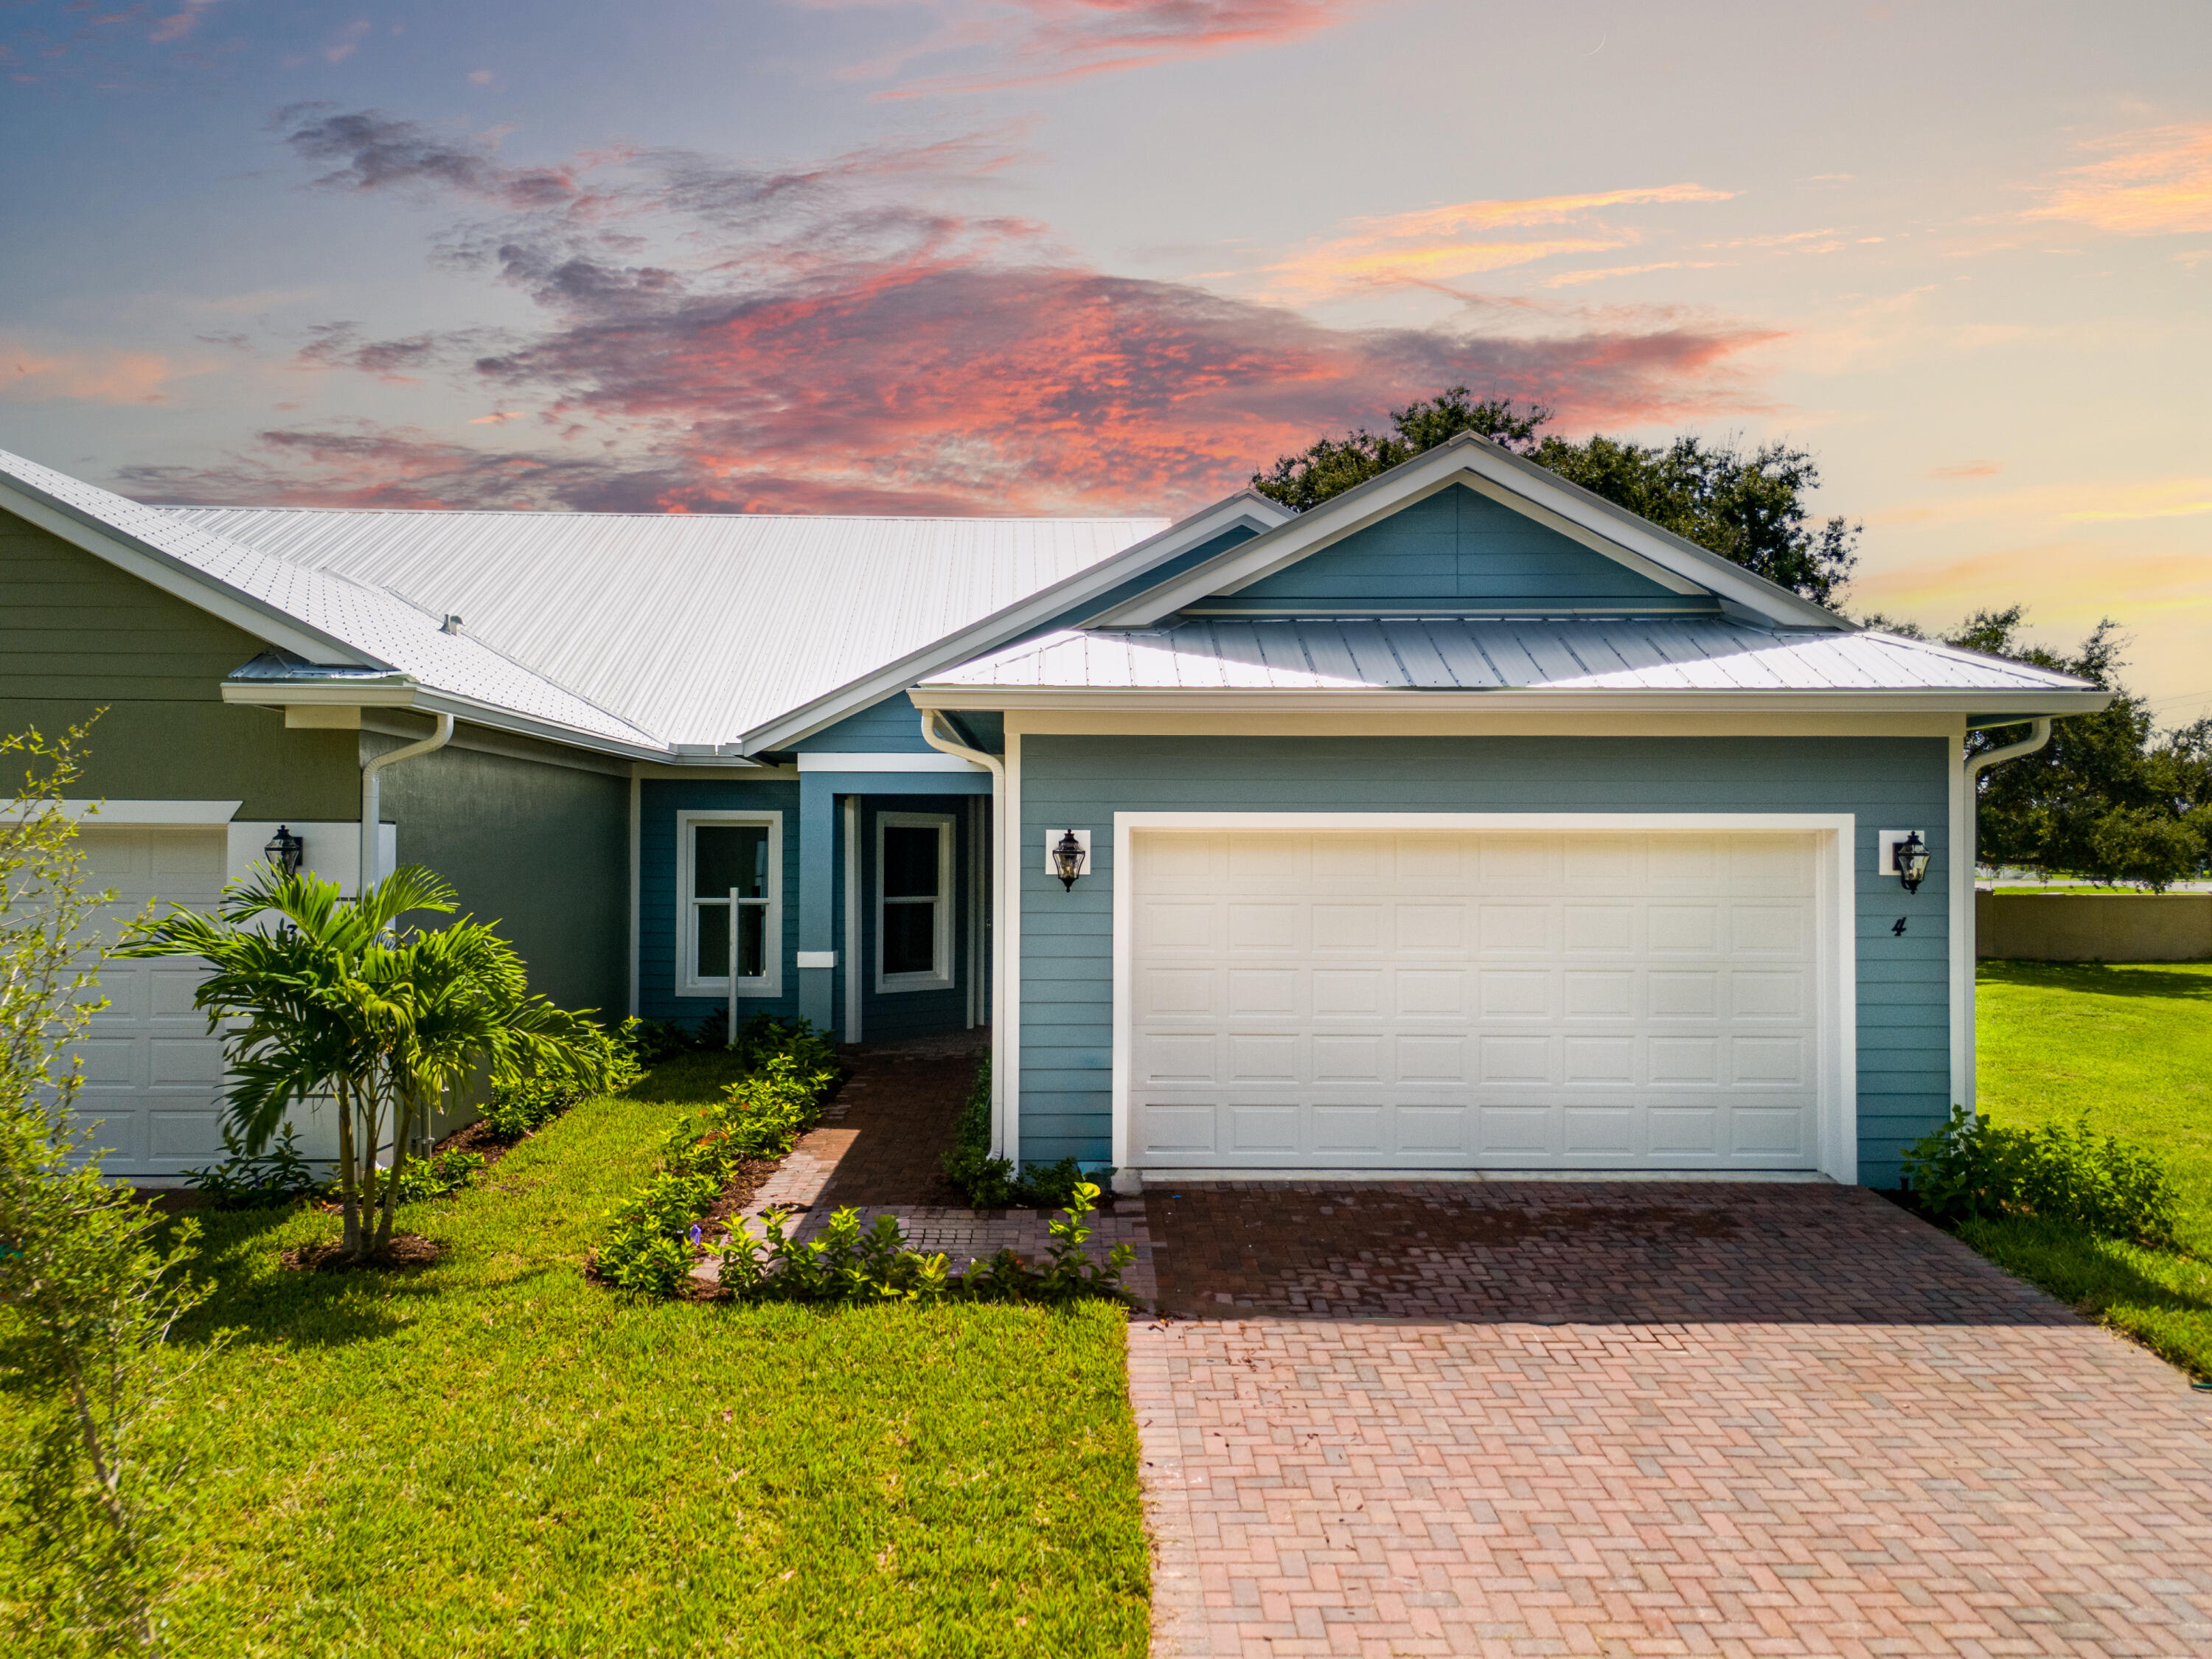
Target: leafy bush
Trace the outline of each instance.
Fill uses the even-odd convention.
[[[221,1134],[227,1156],[220,1164],[183,1171],[191,1187],[215,1209],[237,1211],[281,1207],[298,1199],[319,1194],[331,1183],[328,1175],[319,1174],[296,1146],[296,1128],[287,1121],[276,1138],[262,1154],[250,1155],[234,1127],[224,1126]]]
[[[2114,1137],[2094,1133],[2086,1123],[2021,1130],[1999,1127],[1954,1107],[1948,1124],[1914,1144],[1904,1154],[1905,1184],[1925,1214],[1946,1225],[2023,1214],[2077,1225],[2097,1234],[2154,1246],[2172,1246],[2180,1195],[2158,1158]]]
[[[786,1234],[787,1212],[772,1212],[763,1217],[764,1237],[757,1239],[739,1227],[723,1242],[719,1278],[722,1288],[742,1299],[809,1302],[961,1299],[982,1301],[1062,1303],[1087,1298],[1127,1299],[1121,1279],[1134,1254],[1127,1243],[1115,1244],[1103,1264],[1092,1262],[1085,1248],[1091,1231],[1084,1218],[1094,1212],[1100,1188],[1079,1182],[1061,1218],[1049,1224],[1053,1243],[1043,1267],[1032,1267],[1009,1249],[956,1278],[947,1273],[947,1257],[912,1250],[895,1218],[882,1214],[865,1231],[851,1207],[836,1211],[815,1240],[793,1244]]]
[[[736,1042],[728,1046],[746,1072],[758,1071],[776,1055],[788,1055],[802,1073],[834,1072],[838,1065],[835,1042],[815,1030],[806,1019],[756,1014],[741,1025]]]
[[[494,1086],[490,1101],[481,1120],[491,1138],[512,1145],[584,1099],[586,1091],[562,1079],[530,1077]],[[608,1088],[617,1093],[638,1081],[651,1061],[652,1036],[647,1023],[633,1018],[623,1021],[605,1037],[615,1057],[615,1066]]]
[[[955,1124],[952,1147],[943,1158],[942,1167],[950,1182],[975,1208],[1068,1208],[1079,1187],[1092,1179],[1073,1158],[1018,1170],[1011,1160],[990,1156],[991,1062],[988,1054],[979,1063],[975,1081]],[[1111,1177],[1112,1170],[1095,1172],[1100,1178]]]
[[[594,1258],[599,1277],[633,1294],[668,1297],[679,1291],[696,1258],[699,1229],[691,1224],[712,1207],[744,1161],[781,1157],[818,1118],[821,1102],[836,1078],[829,1069],[803,1070],[798,1054],[788,1051],[770,1054],[758,1071],[724,1088],[724,1100],[679,1127],[665,1145],[657,1174],[610,1216],[611,1231]],[[792,1048],[802,1048],[806,1034],[802,1031]]]
[[[711,1018],[694,1024],[666,1019],[634,1021],[635,1052],[642,1065],[651,1066],[677,1055],[720,1047],[720,1023]]]
[[[483,1154],[448,1150],[425,1159],[410,1159],[392,1178],[396,1183],[395,1203],[410,1203],[441,1196],[470,1185],[489,1161]]]

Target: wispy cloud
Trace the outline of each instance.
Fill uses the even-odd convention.
[[[897,79],[882,96],[905,97],[967,93],[1068,80],[1302,39],[1373,9],[1382,0],[933,0],[938,27],[917,43],[848,69],[853,79]],[[801,0],[823,9],[878,4],[880,0]]]
[[[708,509],[989,512],[1177,510],[1218,495],[1314,434],[1455,382],[1554,404],[1570,421],[1620,425],[1742,408],[1748,397],[1744,352],[1770,335],[1690,313],[1607,312],[1540,340],[1443,328],[1334,328],[1282,306],[1098,271],[1058,252],[1037,226],[928,204],[969,185],[1003,146],[976,138],[856,153],[809,166],[764,170],[682,152],[640,152],[544,167],[508,166],[482,140],[449,139],[390,117],[322,112],[285,129],[329,190],[435,193],[488,214],[447,238],[443,258],[526,295],[543,323],[497,337],[473,332],[379,338],[349,323],[326,325],[303,349],[306,365],[404,380],[441,375],[487,395],[507,437],[542,436],[496,454],[421,431],[329,426],[267,432],[234,465],[193,482],[165,474],[163,493],[276,500]],[[1494,224],[1545,209],[1472,204]]]
[[[2110,233],[2136,235],[2212,231],[2212,121],[2169,125],[2117,134],[2084,147],[2104,158],[2063,172],[2045,191],[2044,204],[2030,211],[2030,216],[2081,222]]]
[[[1632,245],[1641,238],[1634,228],[1607,224],[1596,216],[1606,209],[1707,204],[1729,199],[1732,192],[1684,183],[1525,198],[1481,199],[1351,221],[1338,234],[1264,268],[1273,289],[1289,297],[1313,297],[1355,287],[1437,283],[1565,254],[1601,253]],[[1571,228],[1547,234],[1513,236],[1496,233],[1558,226]]]
[[[200,366],[184,366],[161,353],[110,349],[41,349],[27,341],[0,337],[0,398],[24,402],[61,400],[108,404],[150,404],[166,401],[167,384],[184,374],[200,372]]]

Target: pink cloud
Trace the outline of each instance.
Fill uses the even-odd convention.
[[[542,321],[523,330],[372,337],[353,324],[326,324],[301,349],[302,366],[403,381],[441,376],[485,398],[519,446],[493,453],[422,431],[330,426],[268,432],[232,465],[197,479],[163,474],[161,489],[209,499],[565,505],[647,509],[986,513],[1180,511],[1239,487],[1252,471],[1316,435],[1455,383],[1553,404],[1569,423],[1623,425],[1741,410],[1752,400],[1745,353],[1772,334],[1689,312],[1621,308],[1565,320],[1540,339],[1449,328],[1333,328],[1283,306],[1099,271],[1056,252],[1036,225],[933,205],[1002,151],[976,138],[854,154],[800,167],[750,168],[699,155],[653,151],[548,167],[510,167],[478,140],[446,140],[410,122],[320,112],[290,125],[292,145],[336,191],[436,192],[492,212],[446,240],[443,258],[528,295]]]
[[[938,0],[939,27],[918,44],[849,70],[854,78],[894,77],[921,60],[950,58],[965,64],[906,80],[884,95],[896,97],[969,92],[1065,80],[1095,74],[1146,67],[1240,48],[1302,40],[1374,9],[1381,0]],[[810,4],[842,9],[855,0],[807,0]]]

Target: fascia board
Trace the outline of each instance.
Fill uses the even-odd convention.
[[[908,694],[918,709],[1016,711],[1059,709],[1114,710],[1397,712],[1751,712],[1754,711],[1942,712],[2063,715],[2099,712],[2113,700],[2109,691],[1925,690],[1880,691],[1712,691],[1584,690],[1478,691],[1107,690],[917,686]]]
[[[982,620],[746,732],[734,746],[748,754],[787,748],[935,672],[990,650],[1175,556],[1178,553],[1245,523],[1264,534],[1292,516],[1285,507],[1248,489],[1205,508],[1085,571],[1081,571]]]
[[[496,705],[398,678],[366,682],[285,682],[281,680],[224,681],[219,690],[226,704],[278,708],[294,704],[411,709],[428,714],[450,714],[473,725],[626,759],[667,763],[674,758],[665,748],[643,744],[634,744],[535,718]],[[726,757],[705,757],[706,763],[723,766],[753,764]]]
[[[1467,477],[1480,492],[1678,591],[1711,591],[1772,620],[1835,631],[1848,626],[1841,618],[1695,544],[1669,535],[1486,440],[1468,436],[1451,441],[1328,501],[1091,623],[1097,627],[1146,627],[1213,592],[1237,591]]]
[[[159,589],[274,646],[309,661],[380,668],[390,666],[346,642],[309,626],[270,604],[207,574],[191,564],[10,479],[0,477],[0,507]]]

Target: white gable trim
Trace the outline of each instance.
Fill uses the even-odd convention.
[[[170,555],[161,552],[116,526],[90,522],[80,513],[54,501],[0,474],[0,507],[143,581],[279,648],[314,663],[382,668],[389,665]]]
[[[1786,626],[1837,629],[1847,626],[1835,614],[1562,480],[1559,477],[1486,440],[1463,434],[1091,621],[1091,627],[1147,627],[1210,595],[1235,592],[1458,482],[1681,592],[1710,592],[1728,603]]]
[[[1216,503],[1102,562],[961,630],[747,732],[735,746],[746,754],[788,747],[935,672],[996,648],[1211,538],[1244,525],[1264,535],[1295,517],[1279,503],[1249,489]]]

